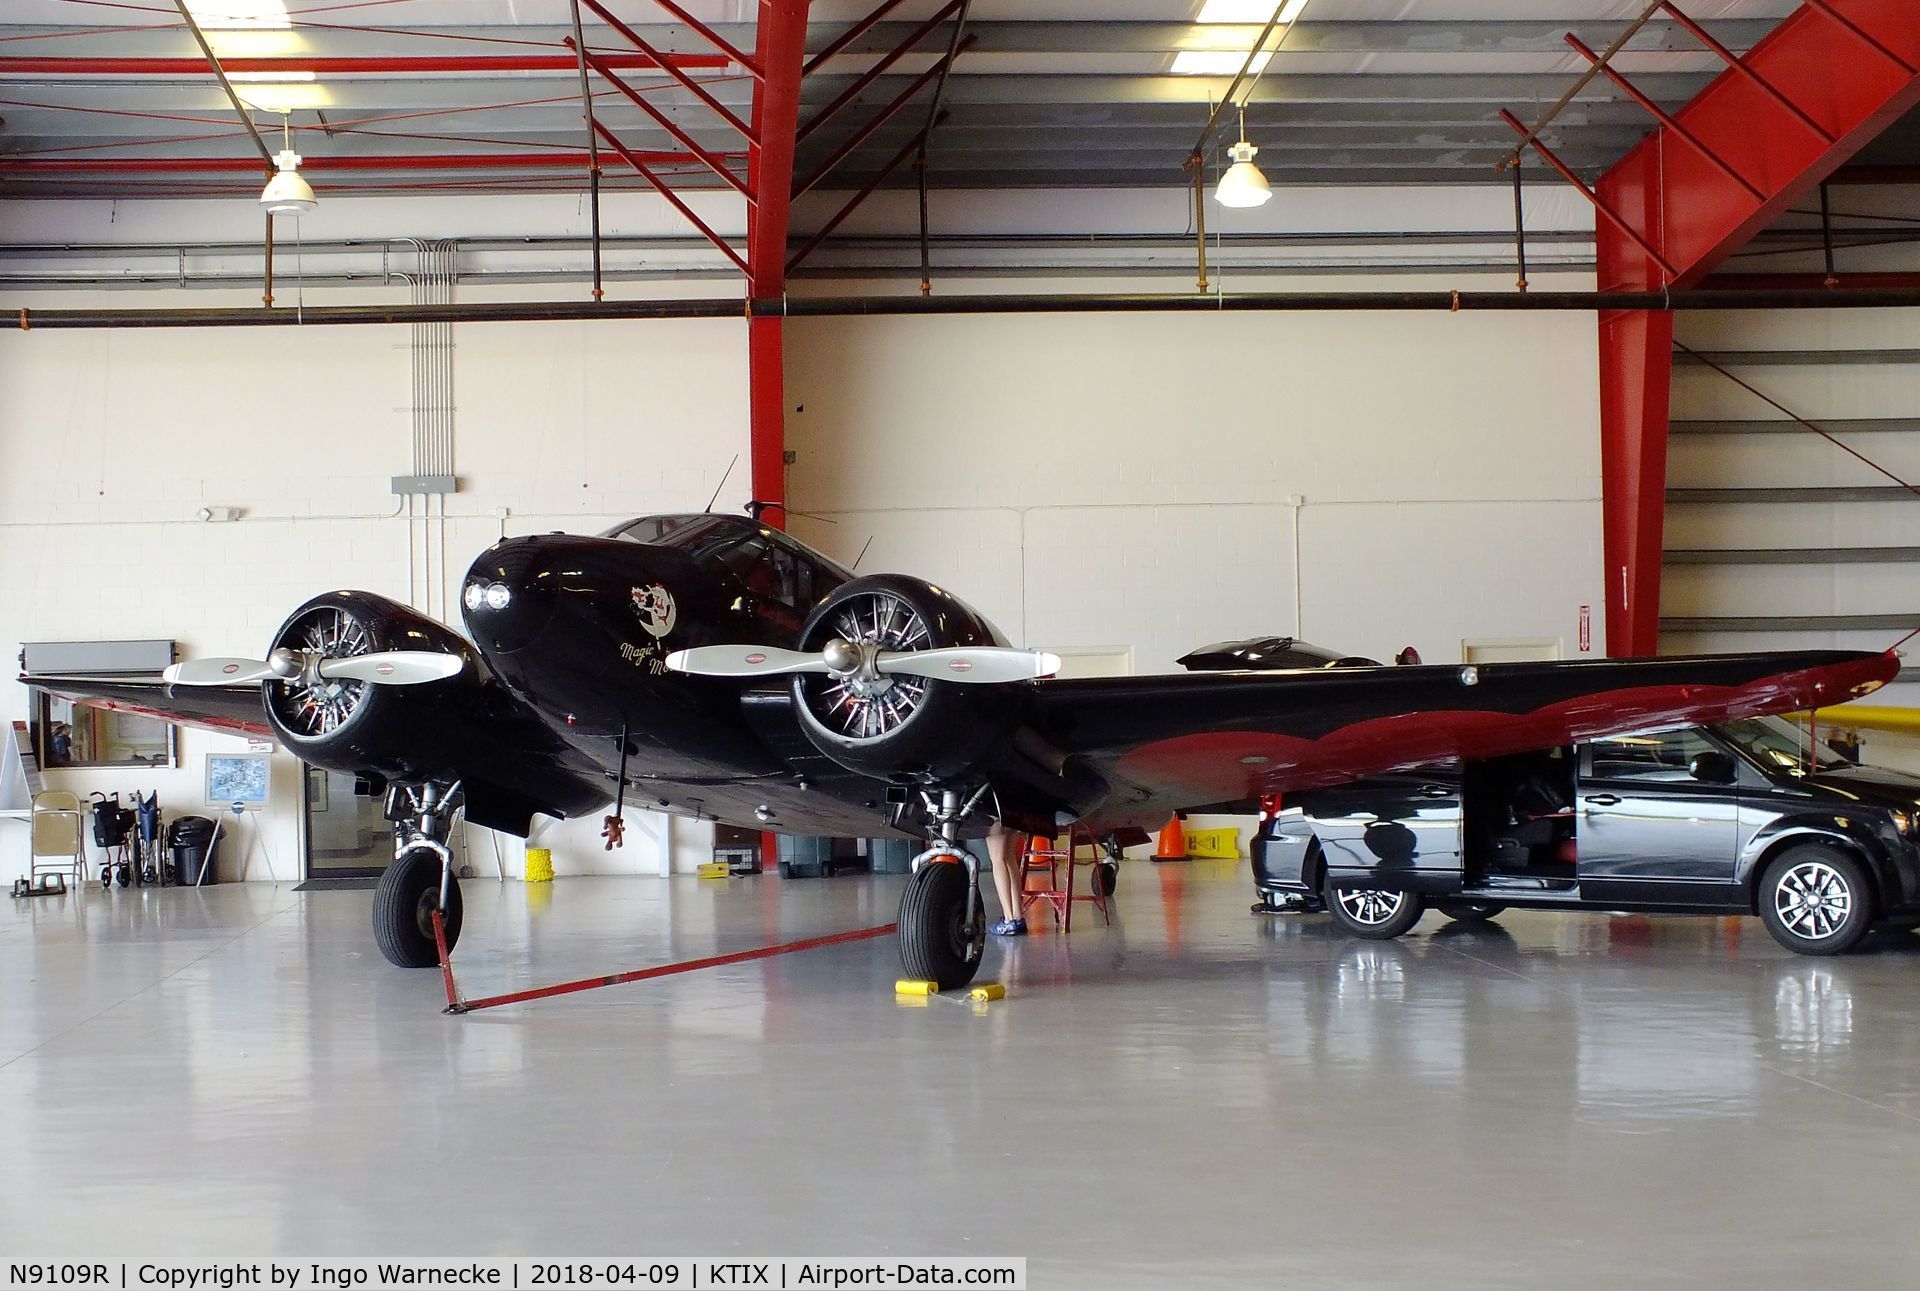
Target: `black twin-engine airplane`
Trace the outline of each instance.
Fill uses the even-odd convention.
[[[1839,703],[1878,688],[1898,670],[1893,655],[1836,651],[1585,662],[1377,667],[1303,657],[1300,669],[1237,670],[1231,652],[1182,675],[1056,680],[1057,658],[1010,647],[1001,632],[951,592],[916,576],[856,575],[776,529],[745,517],[692,513],[641,518],[596,537],[557,534],[503,539],[473,562],[462,588],[466,637],[386,597],[346,589],[304,603],[276,633],[265,659],[205,659],[176,664],[159,678],[23,676],[21,681],[75,700],[278,739],[305,761],[383,784],[397,851],[376,892],[372,921],[380,949],[401,967],[437,964],[431,915],[441,909],[450,946],[460,930],[460,896],[445,842],[455,815],[524,837],[536,814],[570,818],[600,811],[612,800],[753,828],[826,836],[899,835],[929,840],[903,892],[898,935],[906,972],[951,989],[975,976],[987,929],[976,862],[958,843],[999,822],[1041,835],[1078,825],[1117,850],[1178,810],[1251,810],[1259,798],[1448,759],[1492,756],[1626,733]]]

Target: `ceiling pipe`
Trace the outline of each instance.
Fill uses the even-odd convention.
[[[1232,295],[1149,294],[912,296],[896,295],[842,297],[467,303],[421,306],[357,305],[308,307],[298,312],[247,308],[18,310],[0,312],[20,330],[318,325],[415,324],[430,322],[510,322],[621,319],[760,318],[1061,313],[1374,312],[1547,312],[1749,310],[1920,307],[1920,289],[1838,291],[1824,289],[1805,291],[1544,292],[1474,291],[1263,293]]]
[[[580,169],[587,158],[585,150],[569,152],[544,152],[461,154],[358,154],[309,156],[302,159],[302,171],[392,171]],[[0,153],[0,176],[43,174],[183,174],[257,171],[260,163],[244,157],[50,158],[9,158]],[[651,165],[692,164],[701,159],[676,151],[639,151],[635,153]],[[741,153],[719,155],[739,157]]]
[[[561,55],[450,56],[232,57],[221,61],[226,71],[236,74],[358,75],[513,72],[575,72],[578,58],[570,53]],[[67,78],[107,76],[190,76],[204,73],[207,63],[198,59],[158,57],[13,57],[0,57],[0,75],[43,75]],[[667,70],[651,56],[638,53],[593,51],[606,65],[624,70]],[[665,56],[675,69],[722,69],[729,65],[725,56],[670,54]]]

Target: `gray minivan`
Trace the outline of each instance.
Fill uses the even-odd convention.
[[[1801,954],[1834,954],[1850,949],[1878,922],[1911,922],[1920,912],[1920,777],[1857,765],[1811,742],[1806,729],[1780,718],[1757,718],[1720,725],[1623,736],[1521,755],[1423,768],[1290,796],[1265,810],[1251,849],[1261,911],[1325,910],[1353,936],[1388,939],[1409,930],[1430,905],[1453,919],[1487,919],[1507,908],[1757,914],[1780,944]]]

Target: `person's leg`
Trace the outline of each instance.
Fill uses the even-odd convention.
[[[987,845],[996,893],[1003,911],[1003,919],[991,929],[997,935],[1006,936],[1021,935],[1027,930],[1022,916],[1018,877],[1014,858],[1020,837],[996,821],[988,836]]]

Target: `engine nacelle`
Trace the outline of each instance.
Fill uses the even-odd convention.
[[[799,674],[792,680],[794,707],[805,735],[824,755],[855,773],[901,783],[926,783],[959,780],[1004,748],[1018,725],[1017,699],[1009,686],[969,684],[914,677],[890,677],[874,682],[828,674]],[[983,615],[947,592],[923,580],[903,575],[868,575],[843,584],[815,609],[802,632],[799,649],[815,653],[836,637],[858,644],[876,644],[883,650],[919,650],[963,646],[1006,646],[1007,640]]]
[[[345,590],[321,594],[299,607],[274,634],[272,646],[336,656],[393,650],[441,652],[457,656],[467,664],[460,674],[446,680],[405,687],[346,680],[296,681],[265,686],[267,718],[285,744],[304,761],[333,769],[409,782],[451,779],[462,744],[473,737],[485,717],[486,700],[477,655],[469,644],[445,626],[397,602],[368,592]]]

